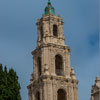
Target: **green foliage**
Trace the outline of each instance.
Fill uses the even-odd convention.
[[[11,69],[8,71],[7,72],[7,67],[5,66],[3,71],[3,67],[1,63],[0,65],[0,100],[21,100],[20,91],[20,84],[18,82],[18,77],[16,73],[13,69]]]

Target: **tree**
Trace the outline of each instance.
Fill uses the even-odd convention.
[[[3,72],[3,68],[2,64],[0,64],[0,100],[3,100],[3,96],[1,94],[2,94],[3,86],[3,79],[4,73]]]
[[[13,69],[10,69],[8,75],[8,81],[9,79],[8,83],[9,89],[9,94],[10,100],[21,100],[20,95],[20,90],[19,92],[20,88],[20,84],[18,82],[18,76],[16,75],[16,71],[15,73]],[[12,95],[13,95],[13,96],[12,97]]]
[[[3,72],[3,68],[1,64],[0,71],[0,100],[21,100],[20,91],[20,84],[18,82],[18,77],[16,73],[13,69],[11,69],[8,71],[7,72],[7,68],[5,65],[4,70]]]

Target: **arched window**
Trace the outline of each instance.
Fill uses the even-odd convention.
[[[41,75],[41,58],[39,56],[37,60],[38,70],[38,74]]]
[[[43,39],[43,27],[41,25],[40,29],[41,39]]]
[[[62,76],[63,75],[64,75],[63,62],[62,56],[58,55],[56,55],[55,58],[55,65],[56,75]]]
[[[36,100],[40,100],[40,93],[38,91],[36,94]]]
[[[66,94],[65,90],[61,89],[59,89],[57,93],[58,93],[57,98],[57,100],[67,100],[66,95]]]
[[[53,25],[53,35],[56,37],[58,37],[58,32],[57,25]]]
[[[61,89],[59,89],[57,93],[57,100],[67,100],[66,95],[66,94],[65,90]]]

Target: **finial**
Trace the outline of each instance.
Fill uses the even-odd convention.
[[[51,4],[50,0],[48,0],[48,5],[52,5]]]
[[[96,75],[96,80],[95,81],[96,83],[99,82],[99,79]]]
[[[74,68],[72,67],[71,71],[73,75],[75,75]]]
[[[48,69],[49,71],[49,69],[47,64],[45,64],[44,73],[44,75],[49,75]]]
[[[71,75],[72,79],[76,79],[75,72],[74,73],[74,68],[72,67],[71,71]]]
[[[98,77],[99,76],[96,76],[96,80],[99,80]]]

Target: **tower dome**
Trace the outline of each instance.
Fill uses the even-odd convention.
[[[48,2],[48,4],[45,9],[45,15],[52,14],[54,15],[55,13],[55,9],[54,8],[51,4],[50,0]]]

